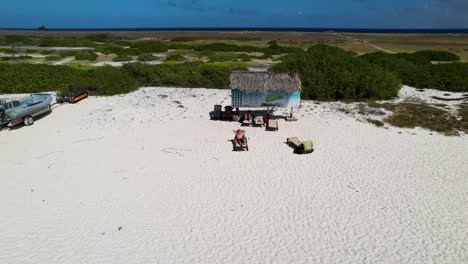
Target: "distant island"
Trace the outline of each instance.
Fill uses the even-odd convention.
[[[37,29],[40,31],[47,31],[48,29],[48,28],[42,25],[43,26],[41,26]]]

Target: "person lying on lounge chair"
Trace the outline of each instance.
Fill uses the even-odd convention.
[[[240,146],[243,147],[247,147],[247,143],[246,134],[245,136],[246,131],[244,130],[239,129],[237,130],[233,130],[234,134],[235,132],[234,142]]]

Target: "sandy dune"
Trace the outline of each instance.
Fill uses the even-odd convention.
[[[267,132],[260,128],[247,128],[250,145],[250,152],[232,152],[232,130],[240,126],[235,122],[209,121],[208,114],[216,103],[230,104],[229,91],[200,89],[144,88],[130,94],[111,97],[92,97],[74,105],[62,105],[30,127],[0,132],[0,238],[0,263],[284,263],[465,263],[468,259],[468,136],[448,137],[420,129],[379,128],[357,120],[325,104],[304,102],[297,114],[299,122],[287,123],[281,120],[279,132]],[[298,156],[284,142],[289,135],[314,140],[317,149],[312,155]]]

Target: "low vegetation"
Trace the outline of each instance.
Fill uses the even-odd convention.
[[[25,36],[11,35],[7,35],[3,37],[0,37],[0,45],[2,46],[21,45],[35,45],[38,43],[39,39],[37,37]]]
[[[424,51],[419,51],[412,54],[419,56],[424,57],[431,61],[459,61],[460,57],[453,53],[446,51],[445,51],[444,51],[422,50]]]
[[[0,60],[3,61],[14,61],[23,60],[32,59],[32,57],[30,56],[24,55],[20,55],[22,56],[14,56],[4,57],[0,57]]]
[[[248,53],[257,52],[261,52],[268,56],[284,54],[289,54],[298,53],[304,51],[303,49],[296,47],[292,47],[280,46],[276,41],[272,41],[267,44],[270,46],[264,47],[248,46],[232,44],[223,43],[219,43],[203,44],[194,46],[192,50],[203,52],[244,52]]]
[[[384,125],[384,123],[378,120],[372,119],[366,119],[368,122],[378,127],[383,127]]]
[[[455,54],[444,51],[420,51],[412,54],[406,53],[395,54],[373,53],[358,57],[355,53],[348,52],[321,44],[313,47],[306,51],[299,47],[292,47],[280,45],[277,41],[258,43],[254,42],[255,45],[245,45],[219,42],[202,44],[193,42],[193,38],[176,38],[171,41],[134,41],[107,34],[92,34],[78,37],[52,37],[8,36],[0,37],[0,42],[8,44],[12,47],[28,44],[48,47],[57,46],[83,46],[95,49],[86,51],[61,51],[47,50],[37,51],[29,50],[28,52],[38,52],[47,56],[44,61],[54,61],[66,57],[74,56],[76,60],[91,61],[97,60],[98,56],[95,52],[100,52],[107,55],[114,54],[114,61],[129,61],[136,57],[140,61],[150,61],[158,59],[151,54],[160,52],[167,53],[170,49],[179,51],[169,53],[165,60],[169,64],[182,61],[182,54],[199,58],[218,65],[229,67],[235,64],[248,63],[254,59],[273,59],[280,60],[279,64],[273,67],[273,71],[299,72],[304,88],[303,94],[305,99],[338,100],[349,99],[353,100],[390,98],[397,94],[400,83],[420,88],[432,88],[451,91],[468,91],[468,64],[457,62],[453,63],[433,64],[432,61],[455,61],[459,59]],[[7,48],[0,51],[13,54],[17,52],[17,48]],[[9,58],[4,60],[14,60]]]
[[[174,54],[170,54],[163,60],[166,62],[180,62],[184,60],[184,56],[180,54],[176,53]]]
[[[92,41],[85,38],[71,37],[41,37],[38,43],[38,46],[43,47],[95,47],[97,44]]]
[[[140,85],[136,79],[129,72],[124,70],[125,69],[109,66],[102,67],[97,67],[94,69],[82,71],[77,79],[72,80],[69,87],[80,90],[84,89],[91,90],[91,92],[100,95],[113,95],[117,94],[128,93],[136,90]]]
[[[380,52],[366,54],[360,57],[363,60],[392,72],[398,76],[404,84],[418,88],[430,88],[455,92],[468,91],[468,63],[462,63],[458,62],[443,64],[432,64],[430,58],[416,54],[401,53],[399,54],[388,54]]]
[[[63,57],[58,54],[51,54],[53,55],[49,55],[45,57],[45,60],[48,61],[58,61],[62,59],[62,58]]]
[[[105,67],[84,68],[58,65],[57,66],[40,64],[0,64],[0,93],[28,93],[50,91],[58,91],[62,92],[67,91],[70,87],[74,87],[83,89],[92,87],[92,93],[99,95],[110,95],[130,92],[136,89],[139,85],[135,78],[123,69],[109,66]]]
[[[458,135],[460,131],[468,133],[468,107],[462,105],[458,117],[449,112],[426,104],[418,103],[401,103],[397,104],[387,103],[381,104],[377,103],[373,103],[368,106],[383,108],[393,112],[393,114],[384,120],[393,126],[405,128],[412,128],[419,127],[442,133],[446,135]]]
[[[139,61],[154,61],[159,60],[159,57],[155,56],[152,54],[142,54],[137,57],[138,62]]]
[[[88,51],[84,50],[86,51],[61,51],[57,53],[57,54],[63,58],[68,57],[75,57],[76,60],[93,61],[97,60],[98,57],[97,54],[92,51]]]
[[[87,52],[79,52],[74,56],[76,60],[94,61],[96,61],[98,57],[96,53],[89,51]]]
[[[273,67],[271,71],[299,73],[300,75],[303,87],[302,93],[304,99],[335,100],[341,100],[346,99],[359,100],[368,98],[373,99],[385,99],[395,97],[401,87],[401,83],[395,75],[382,67],[377,66],[353,56],[349,53],[337,48],[324,45],[316,45],[307,51],[291,55],[284,57],[282,62]]]
[[[55,51],[51,50],[41,50],[40,53],[42,55],[50,55],[55,53]]]
[[[115,62],[122,62],[131,61],[132,59],[132,57],[128,55],[119,55],[112,60]]]
[[[225,52],[203,52],[199,55],[207,58],[209,62],[217,62],[238,61],[247,62],[251,61],[252,58],[253,57],[243,53]]]
[[[227,89],[230,70],[228,67],[195,62],[196,63],[174,64],[152,65],[148,65],[136,63],[126,64],[122,68],[132,76],[137,79],[141,86],[165,86],[188,87],[193,87],[216,88]]]
[[[66,91],[71,87],[78,89],[87,89],[92,88],[91,93],[99,95],[110,95],[130,92],[141,86],[167,86],[190,87],[221,88],[228,88],[228,82],[230,71],[229,67],[224,66],[200,63],[192,63],[168,65],[147,65],[136,63],[127,64],[122,67],[80,67],[60,65],[30,64],[8,64],[2,63],[0,66],[0,93],[28,93],[48,91],[58,91],[62,92]]]
[[[0,52],[2,53],[9,54],[14,54],[18,53],[18,51],[14,49],[8,48],[0,48]]]
[[[262,51],[262,49],[257,47],[249,46],[241,46],[233,44],[219,43],[211,43],[213,44],[198,45],[193,49],[196,51],[200,51],[221,52],[257,52]]]
[[[131,44],[130,47],[137,50],[142,53],[150,53],[167,52],[169,47],[165,44],[161,42],[153,41],[138,41]]]

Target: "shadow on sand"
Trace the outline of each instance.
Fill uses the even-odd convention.
[[[36,122],[41,120],[43,118],[51,114],[53,112],[51,111],[50,111],[46,113],[38,116],[34,118],[34,123],[36,123]],[[16,125],[9,128],[9,130],[16,130],[27,126],[24,125],[24,123],[20,123]],[[2,129],[4,128],[0,128],[0,132]],[[31,125],[34,126],[34,125],[35,124]]]

